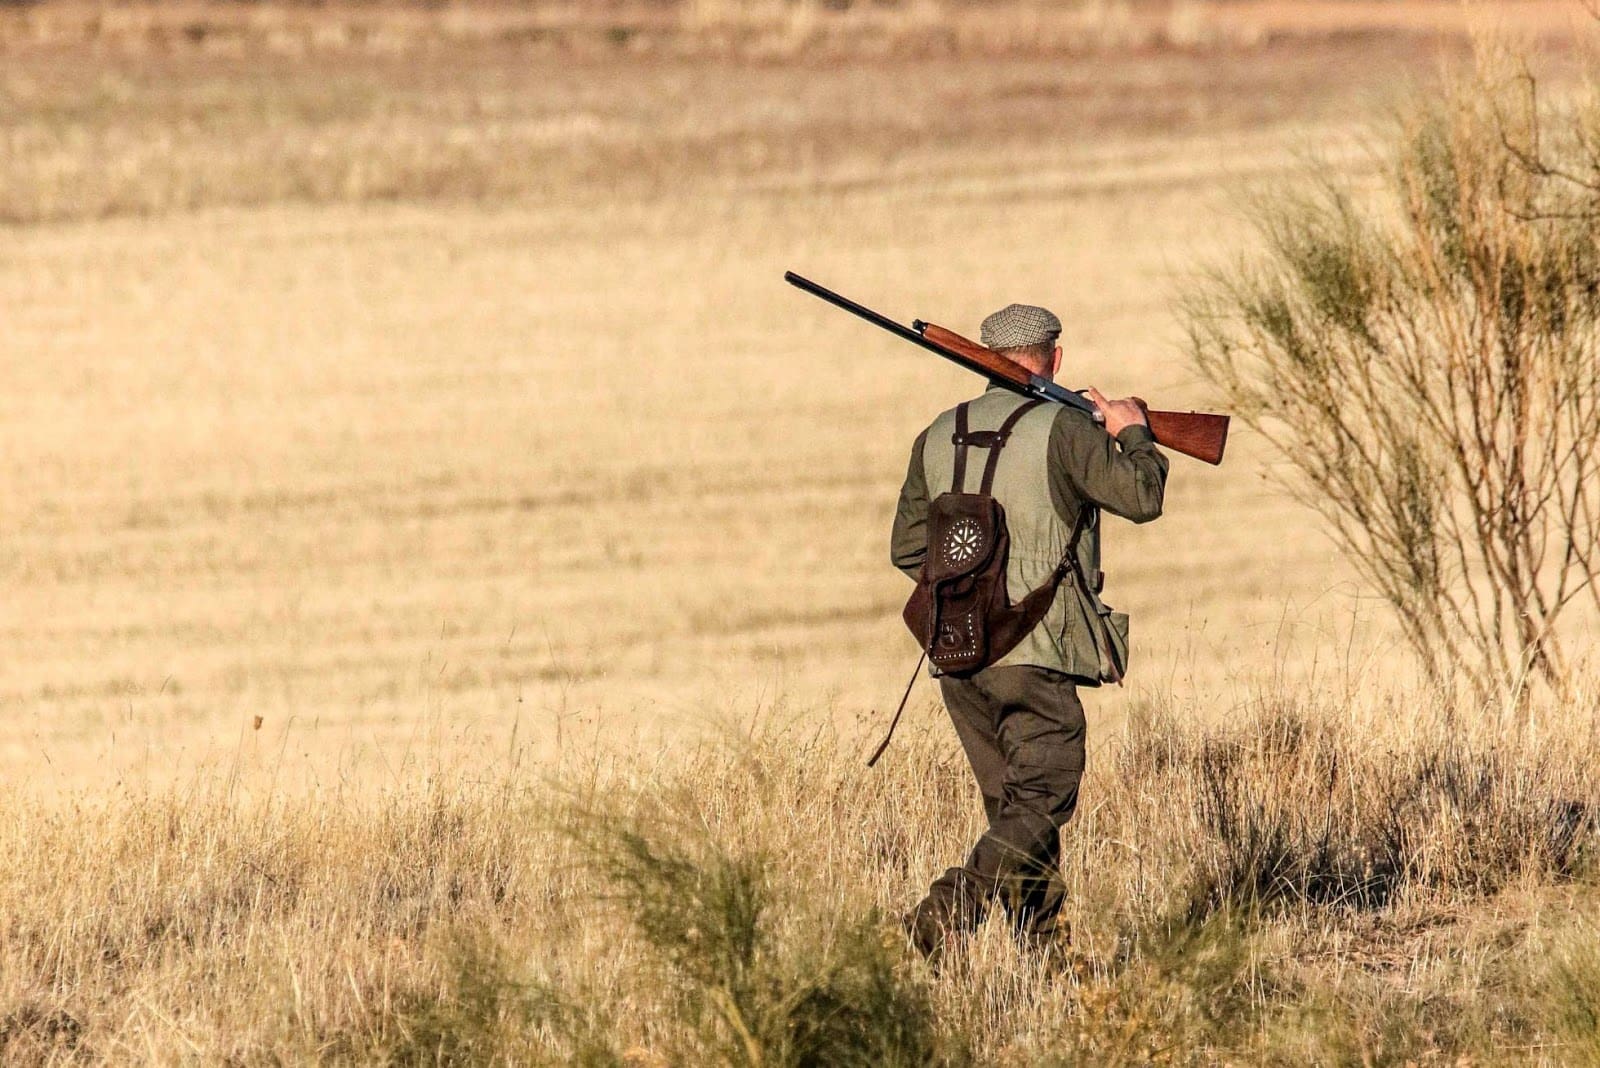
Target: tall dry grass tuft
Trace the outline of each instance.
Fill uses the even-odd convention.
[[[1378,909],[1405,895],[1484,898],[1521,878],[1567,880],[1589,864],[1594,815],[1588,784],[1594,753],[1570,750],[1564,740],[1542,745],[1506,745],[1506,739],[1438,728],[1405,740],[1371,738],[1369,724],[1355,729],[1332,715],[1308,715],[1304,708],[1268,707],[1205,735],[1183,731],[1168,717],[1143,724],[1121,756],[1118,776],[1159,790],[1192,819],[1188,846],[1191,856],[1188,910],[1199,917],[1226,910],[1257,911],[1307,905],[1359,910]]]
[[[1544,1000],[1546,1021],[1570,1064],[1600,1064],[1600,955],[1594,926],[1580,927],[1563,938],[1555,948],[1553,959],[1539,992]]]
[[[1257,216],[1264,249],[1257,258],[1220,271],[1190,295],[1189,320],[1193,357],[1243,419],[1271,442],[1289,473],[1290,491],[1324,516],[1333,539],[1394,610],[1411,646],[1433,678],[1464,677],[1480,697],[1520,686],[1529,672],[1560,690],[1571,667],[1566,646],[1600,610],[1600,436],[1594,432],[1600,413],[1600,249],[1592,224],[1600,192],[1572,177],[1594,163],[1583,132],[1595,125],[1595,110],[1541,108],[1501,60],[1487,59],[1473,79],[1415,107],[1388,140],[1382,200],[1375,203],[1346,178],[1320,178],[1310,193],[1286,192],[1263,201]]]
[[[966,1063],[968,1055],[956,1037],[939,1034],[926,985],[913,977],[903,948],[873,909],[842,919],[817,913],[775,884],[760,853],[728,851],[708,828],[682,825],[671,819],[637,821],[600,810],[581,813],[571,826],[575,844],[587,858],[601,888],[598,898],[621,912],[639,931],[645,951],[642,970],[659,977],[666,990],[665,1007],[675,1026],[657,1051],[669,1062],[741,1065],[922,1065]],[[797,909],[807,917],[813,938],[783,940],[779,928]]]
[[[1468,1057],[1502,1063],[1535,1048],[1560,1059],[1595,1042],[1594,964],[1584,947],[1600,902],[1593,876],[1593,783],[1600,780],[1600,739],[1593,703],[1556,709],[1538,732],[1436,710],[1398,718],[1392,707],[1426,708],[1438,695],[1414,692],[1350,709],[1305,694],[1261,694],[1223,727],[1209,727],[1160,702],[1094,760],[1064,854],[1074,944],[1065,959],[1020,954],[1000,923],[984,928],[936,974],[910,954],[892,918],[971,843],[981,811],[953,740],[938,720],[910,732],[871,773],[854,741],[774,729],[677,757],[596,762],[557,782],[443,775],[382,794],[248,801],[207,780],[185,790],[45,807],[12,800],[0,829],[0,1042],[6,1063],[226,1060],[233,1063],[554,1064],[946,1063],[1359,1062]]]

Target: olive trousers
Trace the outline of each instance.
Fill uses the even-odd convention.
[[[1074,813],[1085,760],[1086,721],[1074,678],[1032,665],[989,668],[967,679],[940,678],[943,697],[981,792],[989,825],[961,866],[947,870],[932,886],[926,898],[907,917],[907,924],[920,947],[929,952],[944,935],[966,933],[979,926],[995,902],[1004,909],[1016,935],[1025,939],[1047,940],[1055,935],[1056,920],[1066,894],[1059,872],[1059,829]]]

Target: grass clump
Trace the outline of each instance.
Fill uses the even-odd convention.
[[[968,1063],[963,1045],[940,1032],[926,986],[911,973],[902,937],[873,909],[854,916],[785,915],[795,906],[773,887],[768,861],[759,853],[734,853],[688,823],[653,823],[648,830],[619,816],[588,813],[575,822],[574,833],[610,905],[630,920],[666,990],[665,1006],[675,1026],[662,1040],[670,1062],[754,1066],[905,1066]]]
[[[1135,725],[1117,763],[1119,775],[1147,784],[1175,802],[1187,819],[1167,825],[1148,848],[1170,856],[1174,870],[1186,870],[1187,907],[1192,913],[1282,911],[1305,905],[1370,912],[1409,900],[1483,900],[1522,879],[1567,880],[1587,870],[1592,857],[1594,821],[1587,784],[1595,754],[1556,738],[1541,742],[1456,729],[1447,715],[1431,729],[1413,729],[1406,739],[1385,738],[1373,724],[1347,725],[1328,710],[1269,703],[1251,711],[1229,726],[1203,732],[1184,729],[1172,716],[1157,714]],[[1181,843],[1164,837],[1179,826],[1188,832]],[[1153,837],[1134,824],[1126,829],[1129,836]]]
[[[1536,992],[1541,1010],[1540,1021],[1562,1055],[1563,1063],[1592,1065],[1600,1063],[1600,951],[1594,917],[1591,913],[1583,916],[1554,938],[1547,948],[1547,965],[1540,976]]]

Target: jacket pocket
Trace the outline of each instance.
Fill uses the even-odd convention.
[[[1129,651],[1129,616],[1125,613],[1113,610],[1102,603],[1100,615],[1101,629],[1105,636],[1104,646],[1102,650],[1101,677],[1102,682],[1121,682],[1126,675]]]
[[[1098,683],[1121,683],[1126,675],[1129,644],[1129,618],[1126,613],[1115,611],[1076,581],[1073,585],[1079,619],[1095,655],[1095,678]]]

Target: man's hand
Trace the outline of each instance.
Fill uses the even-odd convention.
[[[1125,428],[1133,425],[1148,426],[1145,403],[1139,397],[1114,400],[1108,399],[1095,388],[1091,387],[1084,391],[1101,413],[1107,432],[1115,438]]]

